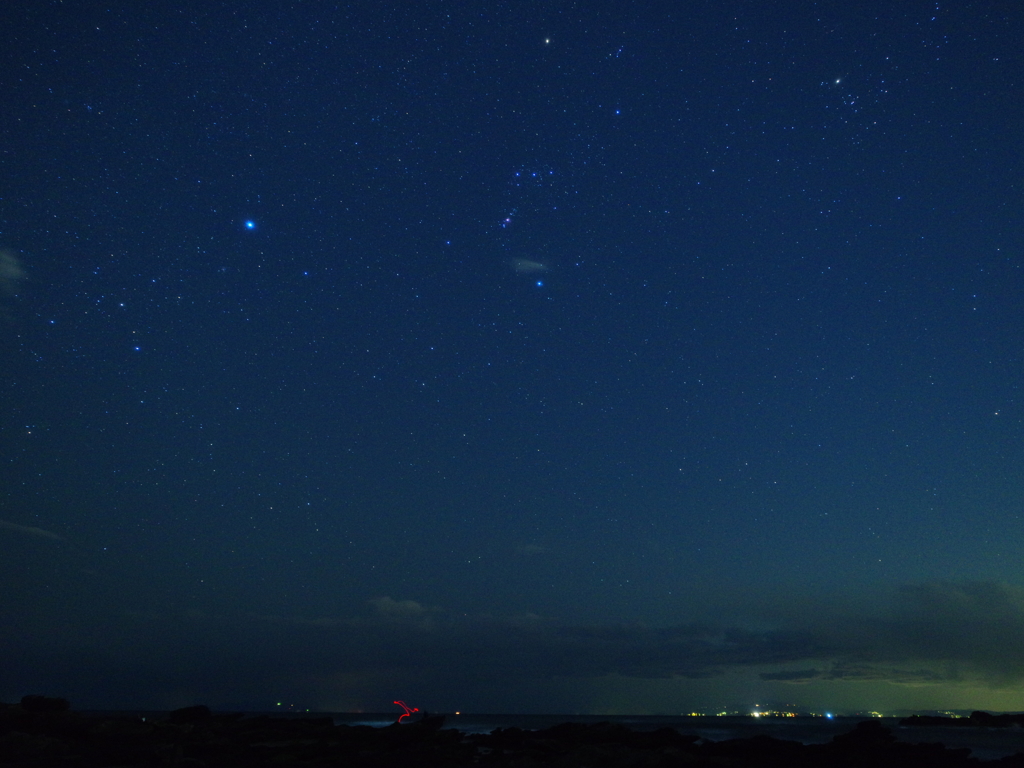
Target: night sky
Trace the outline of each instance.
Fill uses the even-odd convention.
[[[11,2],[0,13],[0,702],[32,693],[67,696],[77,708],[277,708],[389,711],[395,698],[432,711],[660,714],[788,704],[804,710],[1024,709],[1024,153],[1024,11],[1014,3],[684,0],[658,3],[467,0],[391,2]]]

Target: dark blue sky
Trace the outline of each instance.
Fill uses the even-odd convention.
[[[432,710],[670,712],[773,701],[820,709],[1024,708],[1022,454],[1022,257],[1023,14],[1006,3],[607,2],[153,3],[10,2],[2,12],[0,159],[0,652],[0,701],[35,692],[69,696],[79,706],[270,706],[285,697],[301,707],[384,709],[397,697]]]

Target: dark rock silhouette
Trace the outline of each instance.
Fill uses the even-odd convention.
[[[444,714],[438,715],[432,715],[428,712],[424,711],[421,718],[414,723],[420,727],[432,730],[440,730],[443,726],[446,718]]]
[[[171,723],[181,724],[184,723],[196,723],[208,720],[212,717],[212,713],[208,706],[202,705],[197,705],[171,711],[168,717]]]
[[[24,695],[21,700],[21,706],[25,711],[38,712],[65,712],[70,710],[70,703],[67,699],[56,697],[50,697],[39,695]]]
[[[854,730],[848,733],[836,735],[833,739],[833,744],[838,747],[844,747],[857,750],[864,750],[884,748],[893,745],[897,740],[890,730],[877,720],[868,720],[858,723]]]

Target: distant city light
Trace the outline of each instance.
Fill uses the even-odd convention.
[[[784,710],[767,709],[763,710],[755,710],[750,712],[750,717],[761,718],[792,718],[800,716],[800,713],[790,710]],[[728,715],[728,712],[723,712],[719,715]],[[733,714],[740,714],[738,713],[730,713]]]

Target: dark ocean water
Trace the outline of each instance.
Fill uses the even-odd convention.
[[[539,730],[565,722],[597,723],[602,722],[620,723],[632,729],[648,731],[670,726],[683,734],[692,734],[711,741],[718,741],[762,735],[809,744],[829,742],[834,736],[852,731],[864,718],[854,717],[837,717],[755,718],[747,716],[722,717],[649,716],[502,715],[448,714],[444,726],[468,733],[489,733],[497,728],[517,727],[530,730]],[[1024,730],[1017,728],[941,727],[899,726],[899,718],[881,718],[880,722],[891,729],[898,740],[910,743],[941,743],[950,748],[970,748],[973,756],[983,760],[990,760],[1024,751]],[[336,723],[357,724],[384,727],[395,722],[397,716],[390,714],[332,714]]]

